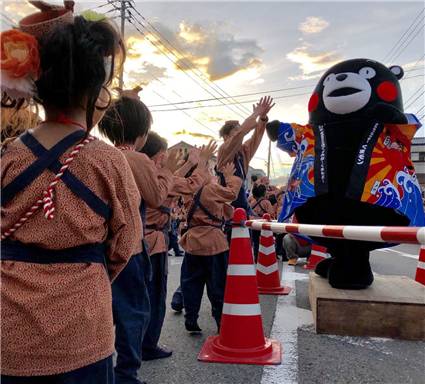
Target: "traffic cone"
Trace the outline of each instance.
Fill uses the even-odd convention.
[[[310,256],[306,265],[303,266],[304,269],[310,270],[314,270],[317,264],[322,260],[330,256],[327,252],[327,248],[325,247],[314,244],[312,244],[312,247]]]
[[[198,356],[198,360],[208,362],[264,365],[281,363],[281,345],[278,341],[266,339],[263,332],[261,310],[257,288],[256,274],[251,246],[249,231],[242,223],[247,219],[245,211],[239,208],[234,211],[232,237],[226,283],[223,310],[219,335],[208,337]]]
[[[419,256],[418,264],[416,272],[415,281],[416,281],[424,285],[425,285],[425,247],[423,244],[420,249]]]
[[[257,264],[257,272],[258,292],[259,294],[282,295],[286,295],[290,293],[291,289],[290,287],[282,286],[280,282],[281,281],[277,262],[273,232],[268,230],[261,230],[259,252]],[[271,216],[267,213],[263,215],[263,220],[271,222]]]

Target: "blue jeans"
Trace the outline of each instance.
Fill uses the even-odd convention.
[[[1,375],[1,383],[4,384],[114,384],[114,376],[112,355],[109,357],[84,367],[68,372],[54,375],[44,376],[34,376],[30,377]]]
[[[146,251],[132,257],[125,268],[118,276],[112,285],[113,301],[113,313],[116,330],[115,348],[117,352],[117,362],[115,368],[115,384],[135,384],[140,382],[137,378],[137,372],[141,365],[142,351],[142,342],[148,326],[150,318],[150,306],[147,285],[150,279],[151,270],[149,257]]]
[[[212,316],[218,321],[220,321],[223,306],[227,264],[228,252],[224,252],[213,256],[198,256],[187,253],[185,254],[181,270],[181,288],[183,295],[186,319],[190,321],[196,321],[198,317],[205,284],[207,289],[207,294],[211,304],[212,310]]]
[[[167,280],[168,272],[168,255],[166,251],[162,253],[158,253],[150,256],[150,259],[152,267],[152,279],[148,285],[148,290],[151,307],[151,316],[148,328],[143,341],[143,351],[155,350],[158,345],[166,311]]]

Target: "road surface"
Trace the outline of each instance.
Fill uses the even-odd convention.
[[[201,347],[207,336],[215,334],[216,326],[210,315],[210,306],[208,300],[204,297],[199,322],[203,335],[193,336],[187,334],[184,328],[184,317],[168,309],[173,291],[178,286],[182,259],[171,256],[169,272],[167,311],[161,342],[174,351],[172,358],[156,361],[144,362],[140,371],[140,378],[151,384],[189,384],[193,383],[222,384],[314,384],[364,384],[368,383],[379,384],[425,384],[425,343],[377,338],[346,337],[327,335],[315,335],[307,292],[308,276],[301,266],[288,267],[286,262],[282,266],[282,282],[294,288],[290,296],[260,296],[265,334],[281,341],[284,351],[281,365],[267,367],[244,365],[201,363],[196,360]],[[374,273],[392,275],[404,275],[414,278],[417,262],[419,247],[412,245],[402,245],[389,249],[378,250],[372,253],[371,262]]]

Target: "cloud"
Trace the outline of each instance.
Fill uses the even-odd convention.
[[[140,85],[146,85],[155,80],[158,80],[163,78],[167,78],[167,69],[162,67],[158,67],[145,61],[139,63],[138,68],[136,69],[127,70],[126,72],[131,82],[134,82]]]
[[[319,17],[307,17],[303,22],[299,24],[299,28],[298,28],[302,33],[307,34],[314,34],[319,33],[325,29],[329,26],[329,22]]]
[[[184,129],[180,130],[182,131],[178,131],[173,134],[176,136],[183,135],[190,136],[198,138],[209,139],[214,139],[214,137],[210,135],[200,133],[186,130]]]
[[[313,78],[317,77],[319,73],[327,69],[331,66],[341,61],[341,57],[336,51],[331,51],[311,52],[309,44],[305,44],[300,47],[295,48],[293,51],[289,52],[286,56],[289,60],[298,64],[302,72],[303,79]]]
[[[210,122],[224,122],[225,120],[224,118],[220,117],[212,116],[208,116],[207,121]]]
[[[157,46],[156,53],[162,55],[165,53],[176,62],[175,67],[181,71],[186,71],[195,70],[199,75],[199,70],[203,72],[209,80],[219,80],[244,70],[252,68],[259,67],[262,63],[260,56],[263,51],[255,39],[239,39],[230,33],[224,34],[214,25],[203,26],[199,24],[192,24],[182,21],[175,30],[173,30],[159,22],[154,23],[155,28],[165,37],[167,41],[156,42]]]

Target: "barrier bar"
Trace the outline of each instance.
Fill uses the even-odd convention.
[[[245,225],[255,230],[270,230],[276,233],[296,233],[310,236],[334,238],[365,241],[396,243],[425,244],[425,227],[398,227],[368,226],[349,226],[327,225],[296,224],[292,224],[273,222],[265,222],[262,220],[247,220]]]

